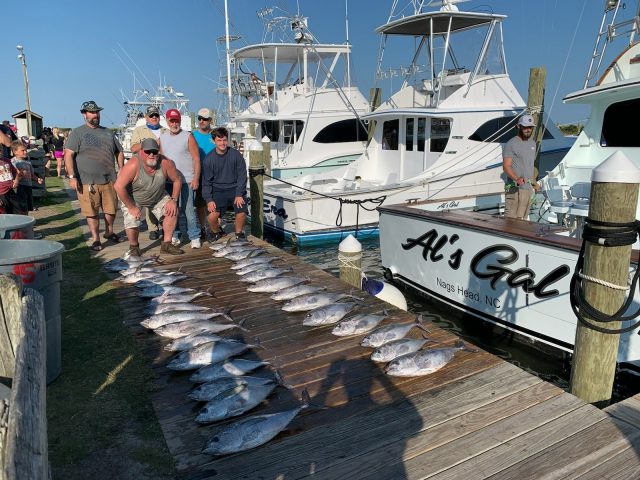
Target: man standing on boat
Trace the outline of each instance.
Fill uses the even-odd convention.
[[[239,151],[228,146],[228,140],[229,134],[226,128],[221,127],[213,129],[212,134],[216,148],[208,154],[203,163],[202,186],[202,193],[207,205],[209,214],[208,219],[209,226],[212,232],[211,242],[215,242],[225,234],[219,226],[218,220],[229,207],[233,206],[235,213],[235,230],[236,238],[240,239],[245,237],[244,233],[247,211],[246,193],[247,179],[247,172],[246,161]]]
[[[535,141],[531,138],[535,124],[532,116],[527,114],[520,117],[517,126],[517,135],[505,144],[503,150],[503,170],[506,177],[505,182],[505,217],[510,218],[527,219],[530,202],[534,189],[538,191],[539,187],[534,176],[534,164],[537,150]]]
[[[197,114],[198,128],[192,132],[198,146],[201,164],[201,171],[203,170],[203,166],[205,159],[209,152],[213,150],[215,146],[211,132],[211,126],[213,115],[211,110],[207,108],[201,108]],[[206,231],[205,225],[207,213],[206,203],[202,195],[202,182],[195,193],[195,205],[201,230],[201,240],[204,240]]]

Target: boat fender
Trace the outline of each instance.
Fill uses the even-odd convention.
[[[380,280],[363,278],[362,283],[362,289],[368,293],[384,301],[393,305],[402,310],[407,311],[407,303],[405,298],[401,291],[395,286]]]

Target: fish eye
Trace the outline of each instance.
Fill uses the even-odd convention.
[[[212,441],[215,442],[219,442],[219,437],[216,436],[212,438]]]

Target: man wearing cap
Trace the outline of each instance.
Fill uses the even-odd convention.
[[[161,252],[173,255],[183,254],[182,250],[171,243],[173,232],[176,226],[178,210],[177,201],[179,197],[182,181],[172,161],[159,154],[159,145],[156,139],[146,138],[141,143],[137,154],[133,156],[120,171],[114,187],[121,201],[125,227],[130,246],[129,254],[135,256],[141,256],[141,251],[139,245],[139,229],[142,214],[140,210],[144,207],[153,212],[154,216],[162,221],[163,229],[163,240],[161,246]],[[168,195],[164,185],[168,180],[172,185],[172,194]]]
[[[523,115],[518,119],[517,130],[517,135],[507,142],[503,148],[503,170],[505,177],[505,217],[510,218],[527,219],[530,201],[534,189],[538,191],[539,187],[534,176],[534,165],[537,151],[536,142],[531,139],[535,124],[532,115]]]
[[[160,124],[160,112],[157,106],[151,105],[146,108],[145,115],[145,125],[141,125],[135,128],[132,133],[130,150],[132,154],[138,153],[141,148],[141,141],[147,138],[159,139],[160,135],[168,130]],[[147,219],[149,226],[154,225],[154,229],[150,228],[149,237],[150,240],[157,240],[161,236],[160,227],[160,221],[147,209]]]
[[[187,235],[191,243],[191,248],[201,248],[200,229],[194,207],[195,193],[199,186],[200,180],[200,160],[198,146],[195,139],[191,133],[181,128],[181,113],[176,109],[168,109],[165,116],[170,130],[160,135],[160,148],[163,155],[174,162],[178,171],[182,178],[182,185],[179,202],[179,224],[186,220]],[[176,246],[180,245],[180,233],[176,229],[173,233],[172,243]]]
[[[80,110],[84,117],[85,124],[72,130],[65,144],[64,161],[68,174],[69,186],[77,192],[82,214],[85,215],[92,238],[91,248],[96,252],[102,249],[99,233],[99,209],[103,210],[105,221],[105,227],[104,238],[116,243],[121,241],[113,229],[114,222],[117,209],[117,198],[113,185],[116,179],[115,160],[121,169],[124,165],[123,149],[114,132],[100,125],[100,113],[102,109],[92,100],[83,103]]]
[[[203,164],[208,153],[216,147],[211,134],[211,124],[213,116],[212,111],[207,108],[201,108],[197,114],[198,128],[192,132],[195,139],[198,145],[199,155],[201,163],[201,172],[203,169]],[[205,235],[206,215],[207,217],[206,207],[206,203],[203,198],[202,193],[202,178],[201,178],[199,187],[196,191],[195,200],[195,204],[199,222],[201,229],[201,240],[204,240]]]

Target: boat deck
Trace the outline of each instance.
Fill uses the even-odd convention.
[[[117,283],[122,316],[139,342],[158,378],[152,401],[170,451],[174,458],[179,479],[290,479],[299,478],[332,479],[345,478],[356,479],[493,478],[506,479],[539,478],[548,475],[559,478],[604,478],[638,478],[640,474],[640,399],[635,398],[602,411],[487,352],[461,352],[440,371],[420,378],[396,378],[385,375],[380,365],[368,360],[371,350],[359,346],[359,337],[333,337],[328,327],[307,328],[301,325],[303,313],[283,313],[268,294],[249,293],[231,269],[229,260],[212,258],[210,249],[190,250],[180,257],[163,256],[164,267],[179,268],[190,276],[179,285],[216,292],[214,298],[197,299],[198,304],[234,307],[233,314],[249,331],[233,335],[259,345],[246,358],[261,358],[271,362],[291,388],[278,387],[268,400],[248,414],[274,412],[297,407],[302,389],[307,389],[313,403],[327,408],[304,410],[287,428],[267,444],[250,451],[221,458],[200,454],[205,443],[221,425],[199,426],[194,420],[200,405],[185,396],[192,386],[187,374],[172,372],[165,367],[169,355],[163,349],[165,341],[138,326],[146,302],[136,296],[134,287]],[[351,288],[329,274],[259,240],[254,240],[299,275],[308,276],[312,284],[326,286],[329,291],[349,292]],[[375,313],[387,308],[393,322],[414,322],[413,315],[388,306],[374,297],[367,297],[358,311]],[[458,337],[427,323],[432,339],[442,345],[452,345]],[[105,261],[123,254],[127,246],[113,244],[98,254]],[[140,239],[146,254],[159,253],[158,242],[150,243],[143,232]],[[256,375],[270,375],[268,369]]]

